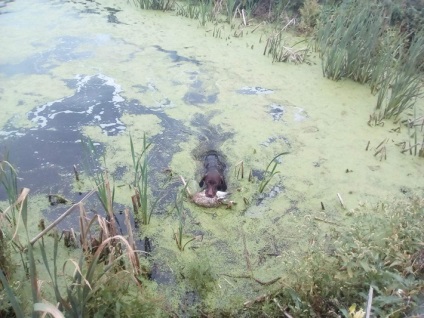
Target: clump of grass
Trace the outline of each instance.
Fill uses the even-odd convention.
[[[132,137],[130,136],[131,155],[133,164],[134,174],[134,180],[133,185],[135,188],[135,194],[133,197],[134,214],[140,214],[142,223],[146,225],[150,223],[150,220],[153,209],[152,207],[149,213],[148,204],[148,149],[152,146],[147,140],[146,133],[143,136],[143,141],[140,155],[136,154],[134,145]]]
[[[175,0],[133,0],[132,3],[142,9],[149,10],[157,10],[168,11],[173,10],[173,9],[175,5]]]
[[[210,261],[206,255],[203,255],[190,262],[186,264],[183,270],[183,276],[187,281],[189,286],[202,296],[204,296],[208,293],[214,288],[217,277],[212,268]]]
[[[186,245],[196,239],[195,237],[190,238],[187,242],[183,243],[183,238],[185,234],[184,231],[185,226],[186,214],[183,204],[184,196],[185,191],[186,193],[186,187],[184,187],[178,194],[176,197],[175,202],[175,212],[177,219],[178,225],[178,229],[174,234],[174,238],[176,242],[177,246],[180,251],[184,251]]]
[[[15,203],[19,195],[17,181],[17,173],[13,166],[9,163],[8,158],[8,154],[6,153],[3,160],[0,161],[0,184],[4,189],[7,195],[8,200],[11,213],[9,214],[4,214],[4,211],[0,211],[4,217],[9,218],[8,221],[12,222],[12,225],[16,226],[16,208]]]
[[[322,11],[316,39],[322,61],[323,76],[335,80],[348,78],[361,83],[370,83],[371,91],[378,94],[376,106],[376,117],[380,120],[392,118],[397,119],[400,114],[413,106],[417,98],[422,96],[422,88],[420,70],[424,65],[422,49],[424,42],[423,31],[418,31],[407,50],[405,46],[406,36],[395,30],[391,29],[387,21],[393,6],[389,3],[378,3],[373,1],[357,0],[343,2],[339,7],[327,7]]]
[[[25,307],[22,299],[14,291],[10,282],[14,278],[6,277],[3,267],[0,273],[0,281],[3,286],[7,297],[17,317],[22,317],[30,315],[35,316],[37,312],[46,313],[53,317],[65,317],[126,316],[141,315],[152,316],[160,309],[155,301],[146,294],[141,282],[142,276],[146,273],[140,266],[137,253],[134,249],[134,245],[122,236],[114,234],[109,221],[97,214],[89,220],[85,211],[82,201],[74,205],[59,218],[69,214],[70,210],[80,209],[80,241],[82,246],[78,260],[70,259],[63,262],[58,256],[59,248],[59,237],[55,234],[51,252],[46,243],[45,234],[47,229],[35,237],[40,240],[37,249],[41,254],[42,264],[36,261],[34,244],[36,239],[30,240],[28,234],[28,221],[30,213],[27,205],[29,189],[24,188],[14,204],[17,209],[16,216],[17,221],[21,220],[27,244],[25,245],[26,257],[22,261],[27,263],[29,281],[32,294],[31,307]],[[38,266],[44,266],[51,284],[41,284]],[[44,300],[40,295],[53,295],[53,299]],[[66,275],[70,266],[75,272],[70,276]],[[18,235],[14,235],[10,240],[15,241],[19,240]],[[10,208],[1,213],[10,213]],[[47,293],[47,288],[51,288],[51,293]],[[58,304],[57,308],[52,303]]]
[[[295,20],[291,20],[282,30],[278,30],[272,33],[268,38],[265,47],[263,55],[271,55],[272,59],[272,62],[290,62],[295,64],[299,64],[304,62],[309,52],[309,46],[298,49],[294,49],[297,45],[306,41],[304,40],[300,41],[291,46],[286,42],[283,36],[284,30]]]
[[[422,75],[419,70],[424,68],[424,55],[423,51],[424,43],[424,29],[416,34],[408,50],[403,49],[398,52],[400,56],[397,61],[396,67],[386,76],[384,85],[380,91],[376,109],[380,111],[379,116],[386,119],[394,117],[395,121],[404,111],[413,107],[417,98],[423,97],[422,80]]]
[[[380,39],[384,30],[384,6],[376,5],[371,1],[356,0],[343,2],[339,7],[326,8],[323,12],[320,19],[321,24],[317,33],[317,41],[322,59],[323,75],[333,80],[339,80],[343,77],[349,77],[356,81],[363,83],[367,82],[370,78],[373,67],[378,64],[378,52]]]
[[[177,4],[177,8],[176,11],[177,15],[180,15],[191,19],[195,19],[199,20],[200,26],[204,26],[210,21],[214,21],[216,18],[216,13],[217,13],[215,5],[219,5],[213,1],[209,0],[197,0],[195,1],[188,1],[188,3],[181,3]]]
[[[302,7],[298,10],[301,16],[300,29],[306,32],[312,32],[315,27],[317,23],[321,9],[321,6],[319,5],[317,0],[305,0]]]
[[[109,177],[109,173],[106,168],[101,169],[96,169],[93,175],[93,179],[96,185],[96,190],[97,196],[103,207],[107,215],[111,231],[115,236],[118,232],[114,212],[114,207],[115,187],[114,182],[110,182]],[[90,138],[85,146],[88,150],[90,157],[96,156],[96,150],[94,144]],[[104,166],[106,167],[106,154],[103,157]]]
[[[258,191],[262,194],[265,188],[275,175],[279,173],[279,171],[275,171],[279,163],[278,158],[282,156],[283,155],[289,154],[289,152],[284,152],[277,155],[270,161],[265,170],[264,176],[262,181],[260,182]]]

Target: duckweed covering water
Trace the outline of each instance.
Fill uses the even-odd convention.
[[[183,19],[170,13],[141,11],[120,2],[103,0],[99,2],[63,3],[59,1],[12,2],[2,9],[0,21],[4,36],[0,63],[1,99],[0,135],[2,147],[9,149],[11,160],[19,171],[22,185],[29,186],[36,193],[61,192],[77,200],[72,170],[74,164],[84,171],[84,190],[92,187],[81,144],[88,138],[98,144],[98,155],[105,153],[107,168],[115,177],[116,201],[120,208],[131,207],[129,184],[132,180],[129,134],[141,143],[145,132],[153,144],[149,157],[152,203],[156,198],[163,197],[153,213],[150,225],[139,228],[141,238],[148,237],[152,243],[152,253],[148,259],[154,281],[151,286],[173,310],[190,315],[201,305],[211,310],[230,310],[264,293],[268,287],[245,277],[252,276],[263,283],[284,276],[286,262],[282,261],[291,251],[303,251],[312,237],[322,237],[332,230],[332,226],[318,219],[349,227],[349,211],[364,201],[374,204],[382,200],[424,193],[421,178],[422,158],[402,154],[396,144],[408,140],[407,130],[393,131],[398,126],[387,121],[384,127],[368,127],[367,121],[375,101],[368,88],[349,81],[333,82],[323,78],[319,60],[312,54],[309,65],[272,64],[262,53],[259,30],[240,38],[226,37],[219,39],[212,37],[211,26],[199,27],[196,21]],[[176,194],[182,187],[179,174],[187,180],[192,191],[196,191],[201,175],[200,153],[210,147],[218,149],[227,159],[227,181],[232,198],[237,204],[231,208],[205,209],[186,201],[185,239],[197,237],[183,252],[179,251],[173,238],[178,226],[173,205]],[[259,196],[258,191],[259,181],[269,161],[277,154],[287,151],[291,154],[282,157],[276,175]],[[374,155],[375,148],[386,139],[387,160]],[[241,160],[244,166],[244,178],[236,178],[235,169]],[[54,220],[61,211],[54,210],[49,218]],[[416,106],[422,111],[424,103],[421,99]],[[233,34],[228,25],[221,31]],[[345,208],[341,206],[337,193],[343,200]],[[254,178],[247,180],[251,170]]]

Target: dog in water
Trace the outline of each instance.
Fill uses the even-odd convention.
[[[217,191],[226,191],[227,187],[224,176],[224,171],[226,166],[220,158],[218,152],[211,150],[205,154],[203,163],[204,169],[204,174],[199,184],[201,188],[205,187],[205,193],[206,197],[213,198],[216,196]]]

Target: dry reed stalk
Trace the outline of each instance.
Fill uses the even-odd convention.
[[[58,218],[55,221],[45,228],[45,230],[41,232],[30,241],[30,244],[33,245],[37,240],[43,236],[53,228],[59,223],[74,210],[74,208],[78,206],[95,192],[95,190],[91,190],[86,196],[77,203],[73,205]],[[29,193],[29,188],[28,191]]]
[[[79,182],[80,180],[78,171],[76,165],[73,165],[73,168],[76,181]]]
[[[136,268],[135,267],[136,273],[137,275],[141,274],[141,269],[139,261],[139,259],[135,253],[136,253],[136,248],[132,230],[132,227],[130,222],[129,211],[127,207],[124,212],[125,214],[125,224],[127,228],[128,234],[128,242],[129,244],[132,248],[135,255],[133,256],[135,256]]]
[[[341,193],[337,193],[337,195],[342,207],[345,208],[345,206],[342,198],[340,194]]]

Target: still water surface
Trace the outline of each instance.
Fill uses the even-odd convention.
[[[21,184],[37,194],[62,193],[76,201],[81,190],[74,182],[73,165],[85,172],[87,155],[82,144],[89,138],[97,145],[98,155],[105,153],[108,170],[115,176],[117,186],[131,182],[130,132],[139,150],[145,132],[153,144],[149,163],[152,197],[166,196],[152,216],[152,224],[142,230],[142,236],[150,236],[154,246],[152,260],[158,289],[177,305],[180,298],[189,303],[197,300],[190,288],[176,274],[184,263],[201,259],[209,263],[217,278],[216,287],[204,300],[212,307],[231,307],[264,292],[257,283],[241,279],[232,279],[221,274],[242,275],[250,265],[259,279],[266,281],[283,275],[285,254],[304,248],[312,233],[322,235],[331,230],[328,224],[313,221],[314,217],[349,226],[347,212],[363,202],[373,205],[382,200],[423,193],[422,176],[423,159],[401,153],[396,143],[408,141],[407,129],[403,126],[400,133],[391,131],[396,126],[387,121],[384,127],[368,127],[367,122],[376,100],[367,87],[348,81],[333,82],[322,77],[320,62],[312,51],[308,63],[302,65],[272,64],[268,57],[263,56],[265,28],[236,39],[228,25],[224,26],[221,38],[212,37],[214,25],[200,27],[198,21],[181,18],[171,13],[141,11],[122,1],[64,1],[21,0],[12,2],[3,1],[0,10],[0,22],[2,49],[0,55],[0,145],[18,170]],[[237,204],[231,209],[201,209],[186,201],[186,232],[191,235],[203,235],[203,241],[195,241],[183,254],[178,251],[172,238],[177,222],[172,216],[172,203],[181,186],[178,176],[184,176],[193,191],[198,190],[201,163],[198,159],[202,152],[211,147],[219,150],[227,160],[227,181],[232,198]],[[266,187],[263,195],[257,195],[259,180],[270,160],[277,154],[286,151],[291,153],[280,159],[279,173]],[[117,187],[116,201],[120,208],[131,205],[129,187]],[[386,139],[387,160],[374,156],[375,148]],[[45,212],[53,219],[63,210],[51,210],[46,205]],[[235,171],[243,160],[244,178],[237,177]],[[165,170],[172,170],[174,176],[168,184]],[[255,177],[254,183],[246,180],[250,170]],[[337,193],[343,199],[346,209],[342,209]],[[93,185],[87,179],[84,186],[88,189]],[[417,104],[421,110],[424,103],[421,99]],[[246,265],[246,250],[251,264]]]

